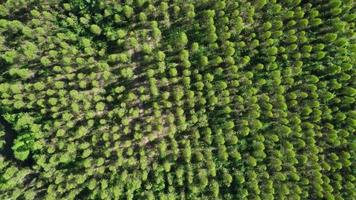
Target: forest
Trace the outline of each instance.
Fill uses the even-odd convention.
[[[0,200],[56,200],[60,199],[149,200],[348,200],[356,199],[356,67],[356,36],[355,32],[356,4],[355,0],[0,0]]]

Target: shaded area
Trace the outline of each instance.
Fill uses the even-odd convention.
[[[16,132],[12,127],[10,123],[6,121],[2,115],[0,115],[0,126],[1,124],[4,128],[5,136],[4,135],[5,144],[3,148],[1,149],[0,154],[4,156],[6,159],[14,161],[18,166],[31,167],[34,163],[33,157],[31,152],[29,156],[26,160],[22,161],[19,160],[15,158],[14,153],[12,149],[12,147],[16,138],[17,133]]]

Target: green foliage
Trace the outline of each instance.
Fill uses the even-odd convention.
[[[100,35],[102,31],[102,30],[98,25],[94,24],[90,26],[90,30],[93,34],[98,35]]]
[[[238,0],[162,1],[134,0],[120,1],[76,0],[66,1],[7,0],[0,4],[0,199],[223,199],[351,199],[355,196],[354,157],[356,147],[353,135],[356,126],[355,97],[355,57],[354,32],[355,6],[352,0],[309,1],[293,0],[260,0],[246,1]]]

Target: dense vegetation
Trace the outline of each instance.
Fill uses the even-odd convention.
[[[356,59],[355,29],[356,7],[353,0],[112,0],[3,0],[0,6],[0,199],[143,199],[147,200],[198,199],[279,199],[297,200],[302,199],[356,199],[355,179],[356,119],[355,103],[356,93],[355,63]]]

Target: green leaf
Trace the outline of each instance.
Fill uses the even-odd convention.
[[[26,151],[16,151],[14,152],[15,158],[19,159],[19,160],[23,161],[28,158],[30,151],[28,150],[24,150]]]

